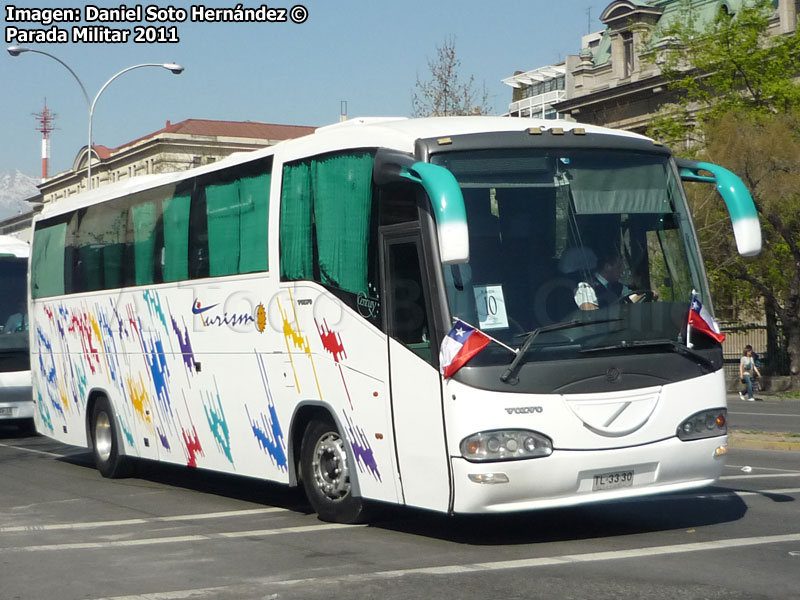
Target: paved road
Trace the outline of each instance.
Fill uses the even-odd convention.
[[[342,526],[322,523],[304,509],[302,498],[292,491],[258,481],[150,464],[135,479],[105,480],[91,467],[89,454],[39,437],[17,437],[0,429],[0,600],[49,598],[137,600],[232,599],[426,598],[615,599],[621,598],[690,599],[800,598],[800,464],[797,453],[732,449],[721,485],[696,493],[564,510],[552,510],[513,516],[451,517],[410,510],[387,509],[369,526]]]
[[[758,401],[750,402],[740,400],[737,395],[728,395],[728,420],[729,428],[738,430],[776,432],[790,432],[800,434],[800,400],[782,400],[768,396],[762,396]]]

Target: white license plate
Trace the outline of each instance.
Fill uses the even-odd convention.
[[[593,482],[593,491],[607,490],[628,487],[632,487],[634,474],[633,470],[626,470],[594,475]]]
[[[0,416],[12,416],[13,414],[13,407],[0,407]]]

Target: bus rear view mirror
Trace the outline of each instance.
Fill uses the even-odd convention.
[[[738,252],[744,256],[754,256],[760,253],[762,245],[761,232],[756,209],[752,197],[744,184],[738,176],[723,167],[711,163],[677,159],[677,163],[682,181],[709,183],[715,184],[717,191],[724,201],[731,219]]]
[[[443,265],[462,264],[469,262],[469,243],[467,221],[463,195],[457,181],[451,172],[446,168],[428,163],[415,161],[412,156],[395,151],[379,151],[376,155],[374,164],[373,179],[378,186],[396,181],[412,181],[423,186],[430,200],[435,220],[441,261]]]

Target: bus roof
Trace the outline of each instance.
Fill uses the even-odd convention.
[[[504,117],[467,116],[463,117],[434,117],[414,119],[399,117],[360,117],[318,128],[313,134],[280,142],[273,146],[249,152],[235,153],[217,162],[188,170],[155,175],[137,176],[124,181],[104,186],[46,205],[36,220],[47,218],[115,198],[166,185],[229,167],[277,154],[286,162],[303,157],[348,148],[385,147],[412,153],[416,140],[469,134],[523,131],[538,127],[545,131],[558,128],[568,132],[575,128],[583,128],[586,133],[602,134],[641,140],[650,139],[635,133],[566,121]]]
[[[4,257],[11,256],[24,258],[29,256],[29,244],[18,238],[11,236],[0,235],[0,257]]]

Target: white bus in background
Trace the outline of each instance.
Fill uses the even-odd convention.
[[[504,118],[358,119],[320,129],[312,135],[189,171],[137,178],[48,205],[36,219],[31,266],[31,352],[37,430],[62,442],[90,447],[103,476],[125,475],[134,459],[157,460],[302,486],[321,519],[349,522],[363,518],[365,501],[377,501],[453,513],[487,513],[564,506],[698,488],[717,481],[727,449],[726,404],[721,344],[714,337],[687,329],[692,294],[713,315],[705,274],[681,179],[716,183],[730,209],[740,253],[758,253],[762,241],[752,201],[738,178],[715,165],[676,161],[667,148],[639,135],[570,123]],[[575,288],[591,281],[605,255],[614,253],[626,296],[585,311],[576,304]]]
[[[20,239],[10,236],[0,236],[0,424],[14,423],[25,431],[33,429],[33,405],[31,393],[31,379],[29,361],[29,343],[27,305],[27,280],[29,245]]]

